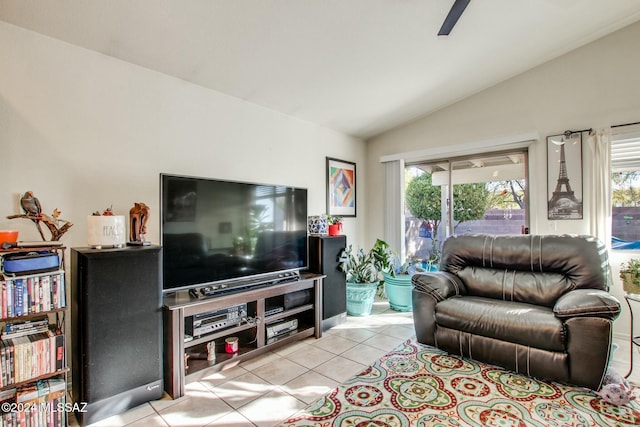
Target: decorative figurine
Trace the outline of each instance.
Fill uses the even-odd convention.
[[[149,245],[149,242],[145,242],[146,225],[149,215],[150,208],[145,204],[140,202],[136,202],[133,208],[130,209],[130,242],[127,244],[134,245]]]
[[[42,230],[40,223],[44,223],[51,233],[51,241],[59,241],[63,234],[67,232],[74,224],[60,218],[61,211],[58,208],[54,209],[52,215],[43,214],[40,202],[34,195],[32,191],[26,191],[19,201],[24,214],[7,216],[8,219],[25,218],[34,222],[43,241],[47,240]]]
[[[112,206],[108,207],[110,208],[106,208],[101,214],[97,209],[92,215],[93,216],[113,216]]]

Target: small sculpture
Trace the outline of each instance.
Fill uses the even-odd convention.
[[[92,213],[92,216],[111,216],[115,215],[113,213],[112,206],[108,207],[110,208],[107,208],[101,213],[97,210]]]
[[[145,204],[140,202],[136,202],[133,208],[130,209],[130,244],[144,245],[149,243],[145,242],[146,224],[148,220],[150,208]]]
[[[215,343],[215,341],[211,341],[206,344],[207,351],[207,360],[209,364],[214,364],[216,360]]]
[[[623,405],[636,398],[632,393],[632,389],[626,379],[613,368],[608,368],[603,379],[603,385],[600,391],[595,392],[606,402],[615,405]]]
[[[29,219],[34,222],[43,241],[47,241],[40,225],[41,222],[45,224],[51,233],[51,241],[59,241],[63,234],[66,233],[73,224],[68,221],[60,219],[61,212],[58,208],[54,209],[52,215],[43,214],[40,202],[34,195],[32,191],[26,191],[19,201],[24,214],[7,216],[8,219],[23,218]]]

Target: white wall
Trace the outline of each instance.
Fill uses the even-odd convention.
[[[63,218],[75,224],[62,240],[68,246],[86,246],[86,215],[113,205],[116,214],[127,215],[134,202],[146,202],[151,208],[147,237],[156,244],[159,240],[159,172],[306,187],[309,191],[309,215],[320,214],[326,211],[325,156],[357,162],[360,187],[357,203],[362,207],[366,201],[363,184],[366,180],[365,145],[361,140],[155,72],[0,22],[0,57],[2,61],[0,76],[0,229],[19,228],[22,240],[39,240],[35,225],[24,219],[7,220],[5,216],[20,213],[18,198],[24,191],[33,190],[47,214],[59,207]],[[357,244],[364,234],[366,209],[359,209],[357,219],[346,219],[345,228],[349,241]]]
[[[440,147],[471,144],[475,141],[503,140],[524,133],[538,133],[541,139],[530,147],[530,180],[531,232],[543,234],[562,233],[589,233],[588,205],[597,201],[585,199],[585,220],[559,221],[548,221],[546,209],[546,136],[561,133],[568,129],[598,128],[624,123],[640,121],[640,50],[637,45],[640,38],[640,22],[538,67],[419,120],[388,132],[368,141],[367,161],[370,179],[367,184],[369,217],[368,236],[382,234],[382,199],[377,189],[382,188],[383,170],[380,161],[381,156]],[[616,283],[615,294],[622,300],[621,286],[617,277],[620,262],[630,254],[612,253],[612,262]],[[624,316],[615,326],[628,332],[628,321]],[[587,166],[590,158],[586,145],[583,151],[583,163]],[[589,189],[585,178],[585,194]]]

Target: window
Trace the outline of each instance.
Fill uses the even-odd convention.
[[[405,172],[405,247],[406,255],[433,264],[438,263],[441,245],[445,238],[453,234],[479,233],[500,234],[520,234],[526,231],[527,225],[526,151],[514,151],[429,161],[407,165]]]
[[[640,249],[640,125],[635,125],[617,127],[613,129],[611,143],[611,165],[612,227],[612,249]]]

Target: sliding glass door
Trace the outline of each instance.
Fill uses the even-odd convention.
[[[497,234],[519,234],[527,231],[527,220],[526,151],[515,151],[427,161],[408,164],[405,170],[405,249],[407,256],[422,260],[426,263],[435,264],[439,261],[440,249],[443,241],[452,234],[480,233]]]

